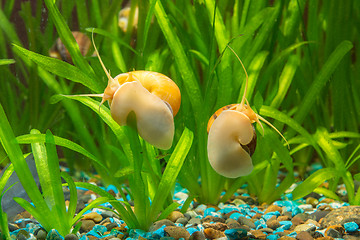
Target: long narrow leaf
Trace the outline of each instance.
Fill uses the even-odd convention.
[[[160,182],[151,207],[150,217],[152,217],[153,222],[158,216],[158,214],[161,209],[163,205],[167,195],[169,194],[171,189],[174,185],[177,177],[179,173],[185,159],[189,151],[193,141],[193,133],[189,129],[185,129],[174,150],[168,162]]]

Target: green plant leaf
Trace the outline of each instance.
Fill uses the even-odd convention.
[[[14,50],[15,50],[24,57],[32,60],[42,68],[59,76],[82,84],[90,89],[95,92],[101,92],[104,88],[99,81],[92,81],[89,76],[85,74],[77,68],[63,61],[53,58],[44,56],[34,52],[28,50],[17,45],[13,45]]]
[[[178,142],[168,162],[160,182],[151,207],[150,217],[152,218],[152,221],[156,220],[168,194],[169,194],[175,183],[177,177],[179,173],[185,159],[189,151],[193,141],[193,134],[190,130],[186,128],[183,132],[181,137]]]
[[[56,136],[54,136],[55,144],[59,146],[65,147],[69,149],[77,152],[87,157],[92,160],[95,164],[97,164],[102,167],[103,170],[110,174],[110,173],[107,167],[96,158],[95,156],[79,145],[67,139]],[[16,138],[19,144],[42,143],[45,143],[45,134],[39,134],[41,133],[33,134],[35,133],[31,134],[28,134],[19,136]]]
[[[332,178],[338,177],[339,173],[338,169],[332,168],[326,168],[318,170],[308,177],[299,185],[292,191],[293,199],[296,200],[301,198],[309,194],[316,188],[321,184],[328,180]]]
[[[3,65],[7,65],[15,63],[15,60],[11,59],[0,59],[0,66]]]

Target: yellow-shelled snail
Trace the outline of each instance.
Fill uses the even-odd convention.
[[[171,147],[174,135],[174,117],[179,110],[181,101],[181,95],[178,86],[168,77],[158,72],[144,71],[134,71],[120,74],[112,79],[110,74],[106,69],[99,55],[97,48],[94,43],[94,49],[105,72],[108,78],[108,84],[103,94],[90,94],[86,96],[103,97],[100,105],[109,100],[110,109],[112,117],[120,126],[127,125],[128,115],[134,111],[136,118],[136,127],[139,134],[142,138],[157,148],[166,150]]]
[[[252,172],[253,166],[251,156],[254,153],[256,145],[256,134],[254,126],[252,125],[255,121],[262,127],[260,120],[261,120],[273,128],[286,140],[278,130],[264,118],[257,114],[251,109],[247,100],[245,97],[248,83],[248,76],[245,68],[242,62],[233,49],[229,46],[227,47],[235,54],[244,69],[246,76],[246,81],[244,94],[243,94],[241,103],[237,104],[231,104],[221,108],[215,112],[209,120],[207,128],[208,134],[208,145],[207,143],[208,158],[211,165],[214,170],[221,175],[230,178],[235,178],[248,175]]]
[[[62,42],[60,38],[57,38],[56,42],[54,44],[50,49],[49,52],[49,56],[52,57],[65,61],[71,64],[73,63],[70,54],[63,43]],[[75,31],[72,32],[72,33],[76,41],[79,46],[80,51],[83,56],[87,55],[91,45],[91,41],[87,35],[81,32]]]

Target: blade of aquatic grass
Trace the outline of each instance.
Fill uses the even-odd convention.
[[[100,92],[103,88],[99,82],[100,81],[92,81],[89,76],[72,65],[60,60],[53,58],[44,56],[30,51],[17,45],[12,45],[17,51],[25,57],[30,59],[36,63],[42,68],[59,76],[70,80],[76,82],[80,83],[95,92]]]
[[[165,219],[166,217],[180,206],[180,204],[176,202],[171,203],[168,207],[167,207],[163,210],[158,218],[159,219]]]
[[[104,164],[99,161],[95,156],[79,145],[67,139],[56,136],[54,136],[55,144],[59,146],[65,147],[71,150],[79,153],[87,157],[93,161],[95,163],[99,165],[103,168],[103,170],[108,172],[110,175],[109,171]],[[35,133],[18,136],[17,138],[16,138],[19,144],[42,143],[46,142],[45,138],[45,134],[37,133],[33,132]]]
[[[76,186],[73,180],[69,175],[69,174],[65,172],[61,172],[61,177],[67,182],[70,192],[70,197],[69,204],[67,212],[67,218],[69,223],[71,219],[72,220],[75,215],[76,211],[77,203],[78,196],[77,198],[77,191]]]
[[[295,131],[297,132],[305,138],[310,145],[314,147],[314,148],[322,159],[324,159],[323,155],[316,141],[312,135],[305,129],[295,120],[284,113],[281,112],[271,107],[263,105],[260,110],[260,115],[273,118],[289,126]]]
[[[14,171],[14,167],[11,163],[8,167],[3,173],[0,180],[0,196],[2,197],[3,193],[4,194],[3,192],[5,188],[7,182],[10,177]]]
[[[175,61],[178,67],[181,71],[180,73],[186,89],[188,96],[191,96],[190,100],[195,116],[195,120],[201,119],[201,113],[202,105],[201,90],[198,82],[180,40],[176,34],[162,5],[161,1],[156,1],[155,8],[155,14],[159,25],[162,30],[164,35],[171,50],[174,56]]]
[[[10,41],[18,45],[22,45],[20,40],[17,34],[13,25],[8,19],[5,15],[1,8],[0,9],[0,27],[3,31],[6,36],[10,39]]]
[[[73,225],[83,217],[83,214],[91,209],[96,207],[101,204],[108,202],[110,200],[106,197],[99,197],[91,202],[76,215],[72,220],[71,225]]]
[[[341,201],[340,197],[337,194],[330,190],[323,187],[318,187],[314,189],[313,192],[324,195],[325,196],[329,198],[333,199],[337,201]]]
[[[80,25],[80,31],[89,25],[88,11],[87,2],[84,0],[75,0],[77,16],[79,25]]]
[[[0,59],[0,65],[7,65],[15,63],[15,60],[13,59]]]
[[[328,180],[339,176],[339,172],[337,169],[328,167],[329,168],[325,168],[318,170],[311,175],[305,179],[305,181],[298,185],[292,192],[293,199],[296,200],[301,198],[309,194],[316,188],[321,184]]]
[[[360,155],[359,155],[355,157],[354,157],[356,153],[360,150],[360,143],[353,151],[349,157],[348,158],[345,164],[347,170],[348,169],[356,162],[356,161],[360,159]]]
[[[111,203],[121,217],[122,220],[127,224],[129,228],[136,228],[136,226],[139,226],[139,223],[133,211],[132,211],[131,207],[128,203],[123,201],[123,202],[119,201],[109,193],[106,191],[94,185],[88,183],[82,182],[75,182],[76,186],[88,189],[100,195],[100,196],[108,198],[108,200],[111,200]],[[121,204],[123,203],[124,205]]]
[[[100,10],[99,1],[97,0],[91,0],[90,8],[91,16],[92,16],[91,20],[94,19],[93,22],[95,22],[97,26],[101,26],[102,24],[102,19]],[[94,23],[91,24],[94,25]]]
[[[14,134],[3,109],[2,105],[0,103],[0,140],[2,144],[4,149],[8,155],[9,158],[12,163],[22,185],[39,212],[46,216],[49,216],[50,211],[45,202],[35,182],[27,164],[25,160],[19,145],[16,140]]]
[[[303,99],[303,101],[295,115],[294,119],[301,124],[305,119],[305,118],[311,109],[320,92],[343,58],[353,47],[352,43],[346,40],[341,42],[331,54],[311,85],[309,89]]]
[[[55,103],[65,98],[68,98],[76,100],[87,106],[100,116],[101,118],[112,130],[115,134],[119,141],[122,147],[124,152],[129,159],[132,159],[132,152],[130,148],[130,145],[129,140],[124,131],[122,127],[114,121],[112,117],[109,109],[103,105],[100,108],[100,112],[99,109],[100,102],[94,100],[88,97],[78,96],[54,95],[50,101],[53,103]]]
[[[0,237],[6,239],[11,239],[11,238],[8,226],[7,215],[5,212],[4,213],[0,207],[0,231],[1,229]],[[0,199],[1,201],[1,197]]]
[[[137,55],[140,55],[139,52],[132,47],[125,41],[123,40],[119,37],[114,34],[111,33],[105,30],[97,28],[86,28],[85,30],[88,32],[92,33],[93,32],[106,37],[113,40],[117,42],[121,45],[125,47]]]
[[[156,193],[154,198],[152,202],[150,214],[151,222],[155,221],[157,218],[159,213],[162,208],[165,201],[166,197],[170,192],[174,185],[177,177],[183,164],[192,144],[193,140],[193,133],[189,129],[185,128],[168,162],[160,182]]]
[[[280,107],[280,106],[284,99],[289,89],[297,69],[300,63],[300,58],[296,55],[291,55],[284,68],[279,79],[279,88],[276,95],[272,101],[270,105],[271,107],[276,108]]]
[[[334,165],[337,170],[339,175],[343,175],[345,171],[345,164],[340,154],[333,144],[331,139],[326,129],[322,128],[318,128],[317,132],[316,132],[314,137],[318,144],[322,149],[325,153],[327,157],[326,159],[331,161]],[[329,161],[325,161],[325,165],[328,167],[332,167]]]
[[[50,0],[44,0],[49,12],[49,14],[55,25],[61,39],[66,48],[69,52],[75,65],[85,74],[88,76],[88,81],[93,85],[99,87],[96,76],[93,70],[84,58],[80,52],[79,47],[74,38],[70,30],[54,1]],[[97,91],[102,90],[100,89],[96,89]]]

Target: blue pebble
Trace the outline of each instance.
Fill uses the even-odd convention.
[[[235,220],[238,220],[239,217],[244,215],[238,212],[235,212],[233,213],[228,217]]]
[[[298,207],[295,207],[292,211],[292,215],[293,217],[300,213],[303,213],[304,211],[304,210]]]
[[[233,229],[226,229],[224,232],[225,234],[229,240],[233,240],[240,239],[246,236],[247,236],[247,231],[245,229],[235,228]]]
[[[279,235],[275,234],[271,234],[273,235],[268,235],[267,238],[267,240],[276,240],[280,238]]]
[[[93,231],[97,232],[101,234],[104,234],[107,230],[106,226],[100,225],[98,225],[98,224],[94,226],[92,230]]]
[[[186,229],[189,233],[191,236],[194,232],[198,231],[198,229],[191,227]]]
[[[346,232],[354,232],[358,230],[359,228],[358,224],[352,221],[353,222],[348,222],[344,224],[344,229],[345,227]]]
[[[78,240],[88,240],[89,239],[86,235],[82,235],[80,239]]]
[[[165,236],[165,230],[164,230],[166,226],[167,225],[163,225],[163,226],[156,230],[151,233],[151,237],[156,238],[166,237]]]
[[[292,222],[290,221],[281,221],[279,222],[281,226],[279,227],[285,230],[291,229],[289,228],[292,226]]]
[[[138,229],[131,229],[129,233],[129,237],[132,238],[136,238],[136,240],[139,236],[143,237],[147,234],[146,233],[144,230]]]
[[[116,194],[118,193],[118,189],[113,185],[109,185],[106,189],[107,192],[111,190]]]
[[[207,208],[204,212],[204,217],[211,215],[212,215],[212,213],[216,211],[215,208],[211,207],[209,208]]]
[[[296,238],[297,234],[296,232],[293,232],[288,235],[290,237]]]

